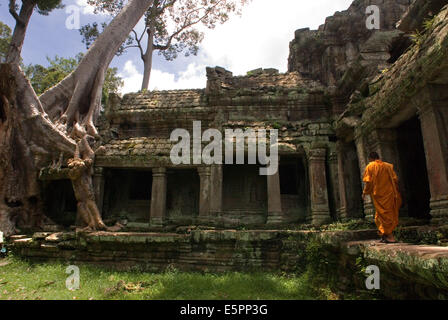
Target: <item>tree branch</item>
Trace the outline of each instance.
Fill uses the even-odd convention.
[[[161,51],[166,50],[170,47],[173,39],[179,34],[186,29],[200,22],[208,16],[213,10],[215,8],[224,0],[219,0],[216,4],[211,7],[206,9],[205,7],[197,8],[194,10],[190,11],[185,19],[184,25],[181,27],[174,33],[169,37],[168,42],[164,45],[153,44],[154,48],[154,49],[159,50]],[[189,16],[195,12],[202,10],[202,9],[206,10],[206,13],[201,17],[194,21],[187,23],[188,19],[188,15]]]
[[[22,26],[26,25],[25,24],[25,23],[19,16],[16,11],[16,1],[14,0],[10,0],[9,3],[9,11],[12,16],[13,16],[16,21],[16,23],[21,25]]]
[[[164,2],[164,3],[160,9],[157,13],[159,15],[163,14],[163,13],[168,7],[172,7],[175,3],[178,0],[172,0],[168,1],[169,0],[165,1]]]
[[[137,45],[135,46],[133,46],[139,48],[141,55],[143,61],[144,59],[144,53],[143,48],[141,44],[141,42],[142,36],[140,39],[137,34],[137,33],[134,28],[132,31],[134,33],[135,39],[137,43]]]

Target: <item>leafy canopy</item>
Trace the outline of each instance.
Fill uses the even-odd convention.
[[[133,47],[141,49],[140,50],[143,57],[145,48],[142,43],[145,36],[149,33],[153,35],[153,49],[158,51],[162,55],[169,61],[176,59],[179,53],[184,52],[185,56],[196,55],[199,49],[199,45],[203,39],[204,33],[200,30],[199,25],[212,30],[218,24],[226,23],[232,13],[241,14],[241,9],[249,0],[154,0],[153,4],[145,15],[145,27],[142,33],[138,35],[135,29],[117,53],[119,55],[123,54],[126,49]],[[114,17],[119,12],[127,2],[126,0],[87,0],[87,2],[95,8],[95,13],[107,13]],[[80,29],[80,33],[83,37],[83,42],[89,48],[94,41],[104,29],[106,25],[105,23],[100,24],[94,23],[86,25]]]
[[[24,66],[24,70],[25,74],[30,81],[37,95],[41,94],[61,81],[68,75],[75,70],[84,55],[80,53],[74,58],[65,58],[56,56],[52,59],[48,57],[47,58],[49,66],[45,67],[40,64]],[[103,86],[102,103],[106,105],[110,92],[117,93],[123,85],[122,79],[118,76],[118,72],[117,68],[108,68]]]
[[[6,57],[11,39],[11,30],[9,26],[5,24],[0,21],[0,63],[4,62],[4,61]]]

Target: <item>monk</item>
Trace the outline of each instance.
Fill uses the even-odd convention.
[[[389,163],[381,161],[377,152],[371,152],[369,155],[369,163],[366,168],[363,179],[365,186],[363,193],[363,199],[365,200],[366,195],[370,195],[376,210],[375,218],[375,222],[378,228],[382,243],[396,243],[393,233],[398,224],[399,210],[402,204],[402,200],[398,186],[398,178],[393,168],[393,165]]]

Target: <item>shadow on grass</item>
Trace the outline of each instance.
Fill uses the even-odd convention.
[[[119,272],[95,266],[85,265],[79,265],[80,271],[80,290],[71,291],[66,288],[66,280],[69,275],[65,272],[69,264],[59,263],[32,263],[15,258],[8,258],[10,263],[0,267],[0,299],[28,300],[32,299],[67,300],[77,299],[92,300],[211,300],[306,300],[325,299],[321,292],[311,285],[307,274],[297,275],[285,275],[259,272],[255,273],[244,273],[236,272],[219,274],[185,273],[171,270],[163,273],[151,273],[135,271]]]

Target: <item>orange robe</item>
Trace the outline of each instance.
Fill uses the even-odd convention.
[[[398,187],[398,178],[393,169],[393,165],[389,163],[377,160],[369,163],[365,170],[363,180],[365,183],[364,194],[370,195],[376,210],[375,218],[375,222],[379,230],[379,235],[390,235],[397,226],[398,224],[399,210],[402,204],[402,199]]]

